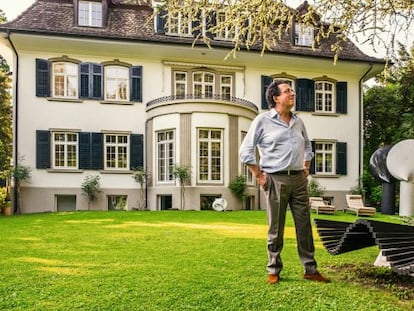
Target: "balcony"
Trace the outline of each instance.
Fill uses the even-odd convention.
[[[239,111],[247,110],[249,115],[257,115],[258,109],[256,105],[250,101],[232,96],[228,96],[216,94],[208,96],[204,95],[203,96],[191,94],[187,94],[185,95],[173,95],[157,98],[148,102],[146,106],[146,111],[149,112],[157,108],[169,106],[174,106],[173,111],[176,112],[187,112],[186,113],[194,111],[213,111],[234,114],[244,114],[242,113],[237,113],[236,107]]]

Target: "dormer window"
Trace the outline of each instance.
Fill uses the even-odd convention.
[[[103,13],[102,2],[88,1],[79,1],[78,10],[78,26],[98,27],[102,27]]]
[[[296,24],[295,27],[295,32],[294,41],[295,45],[302,46],[312,47],[314,40],[314,29],[313,27],[302,24]]]
[[[192,26],[191,19],[187,16],[184,14],[180,12],[176,13],[173,13],[169,14],[168,21],[169,21],[168,26],[168,34],[172,35],[185,36],[190,36],[192,35],[191,31]]]
[[[214,39],[223,40],[230,40],[230,41],[234,39],[236,34],[236,30],[229,27],[225,27],[216,33],[216,38]],[[217,12],[217,24],[220,25],[225,23],[227,18],[225,12]]]

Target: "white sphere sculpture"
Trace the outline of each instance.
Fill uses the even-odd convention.
[[[386,162],[389,172],[398,180],[400,180],[400,199],[399,216],[414,216],[414,139],[407,139],[395,144],[389,151]]]
[[[224,211],[227,207],[227,201],[225,199],[221,198],[216,198],[212,205],[213,209],[216,211]]]

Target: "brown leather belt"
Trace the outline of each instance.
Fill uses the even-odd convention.
[[[284,170],[286,171],[281,171],[273,173],[273,174],[280,175],[295,175],[303,173],[303,170]]]

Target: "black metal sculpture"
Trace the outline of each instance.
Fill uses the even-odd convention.
[[[324,246],[330,254],[335,255],[368,247],[378,245],[381,253],[389,264],[390,268],[398,274],[414,276],[414,226],[403,225],[370,220],[360,219],[353,223],[342,222],[318,219],[314,219],[317,229],[317,231]]]
[[[387,157],[388,153],[393,146],[394,145],[387,145],[376,150],[371,156],[369,166],[371,174],[382,182],[382,188],[381,211],[383,214],[394,215],[395,211],[395,183],[397,180],[392,176],[387,167]]]

